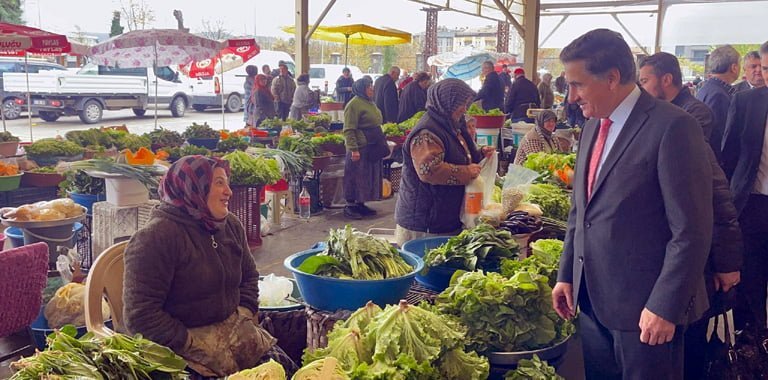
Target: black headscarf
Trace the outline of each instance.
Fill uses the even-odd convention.
[[[364,78],[359,79],[353,83],[352,88],[352,93],[356,96],[366,100],[371,101],[370,97],[366,93],[367,88],[373,85],[372,80],[367,76],[362,77]]]
[[[557,123],[557,117],[554,111],[548,110],[544,110],[539,113],[536,118],[536,127],[539,132],[545,136],[551,136],[552,132],[548,130],[544,127],[545,122],[549,120],[555,120]]]

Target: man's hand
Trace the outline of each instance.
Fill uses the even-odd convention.
[[[722,290],[724,293],[729,291],[729,290],[740,282],[740,271],[724,273],[714,273],[715,290],[717,291]]]
[[[351,154],[351,159],[354,163],[355,162],[360,160],[360,155],[359,151],[353,151]]]
[[[553,308],[562,319],[570,320],[575,314],[575,309],[573,299],[573,288],[572,284],[558,281],[552,291],[552,302]]]
[[[640,337],[641,342],[652,346],[670,342],[674,336],[676,326],[672,323],[655,314],[646,308],[644,308],[641,314],[639,324],[641,330]]]

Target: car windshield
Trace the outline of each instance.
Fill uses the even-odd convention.
[[[13,72],[16,64],[15,63],[7,62],[4,62],[0,63],[0,73],[11,72]]]
[[[315,79],[321,78],[325,78],[325,69],[323,68],[310,68],[309,70],[309,74],[310,78]]]

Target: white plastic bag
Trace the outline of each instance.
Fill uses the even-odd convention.
[[[289,301],[285,298],[293,293],[293,283],[288,278],[276,276],[273,274],[269,274],[259,281],[259,302],[260,306],[282,306],[292,303]]]
[[[495,180],[498,169],[498,153],[496,152],[489,158],[483,159],[480,163],[481,167],[481,171],[478,177],[465,186],[465,195],[461,215],[461,220],[466,228],[472,228],[477,224],[477,220],[486,204],[492,203],[493,191],[495,184]]]

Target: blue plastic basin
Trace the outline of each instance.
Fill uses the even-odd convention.
[[[22,247],[24,243],[23,233],[21,229],[17,227],[7,227],[4,231],[4,235],[9,239],[13,248]]]
[[[104,201],[106,200],[106,194],[91,195],[91,194],[68,193],[69,198],[70,198],[77,204],[81,205],[87,209],[86,213],[89,215],[92,215],[92,207],[95,202]]]
[[[34,342],[37,348],[42,351],[47,347],[46,340],[47,336],[55,331],[49,327],[47,320],[44,315],[44,306],[43,306],[37,318],[31,323],[30,328]],[[80,337],[87,333],[87,329],[86,326],[77,327],[77,333],[76,337]],[[108,328],[112,329],[113,325],[111,319],[104,322]]]
[[[457,269],[444,266],[431,267],[426,275],[421,273],[417,274],[415,278],[417,282],[433,291],[441,292],[449,286],[450,280]],[[417,256],[423,258],[427,252],[447,242],[450,237],[431,237],[412,240],[405,243],[402,248],[403,251]]]
[[[405,276],[396,278],[379,280],[352,280],[307,274],[297,269],[306,258],[322,252],[324,248],[318,248],[297,253],[284,259],[284,266],[293,273],[304,301],[314,308],[327,311],[346,310],[356,310],[371,301],[382,307],[388,304],[397,304],[400,300],[405,298],[416,274],[423,269],[423,262],[418,256],[402,251],[400,253],[403,259],[415,269]]]

